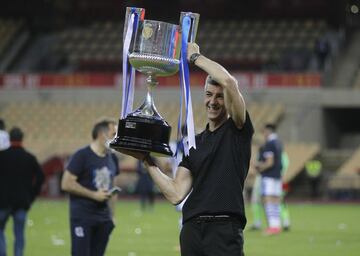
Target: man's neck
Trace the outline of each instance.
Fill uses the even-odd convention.
[[[22,142],[18,141],[11,141],[10,144],[12,147],[22,147]]]
[[[272,133],[267,137],[267,141],[271,141],[272,140],[277,139],[277,134],[276,133]]]
[[[93,141],[90,145],[90,147],[96,155],[101,156],[99,157],[104,157],[106,154],[106,149],[102,144],[97,141]]]
[[[212,132],[219,128],[227,119],[227,117],[218,121],[213,121],[209,120],[209,130]]]

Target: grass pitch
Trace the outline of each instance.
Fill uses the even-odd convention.
[[[328,205],[302,204],[291,204],[290,209],[292,224],[291,231],[272,237],[264,237],[262,233],[245,230],[245,254],[249,256],[305,256],[352,256],[359,255],[360,249],[360,204],[332,204]],[[117,206],[116,217],[116,227],[113,232],[106,252],[106,256],[179,256],[178,244],[178,225],[179,213],[168,203],[164,201],[157,201],[153,211],[141,212],[137,201],[125,201],[120,199]],[[40,200],[35,203],[29,213],[26,230],[26,243],[25,256],[65,256],[70,255],[70,241],[68,215],[68,200],[60,201]],[[6,231],[8,247],[8,255],[12,255],[12,225],[11,221],[7,223]],[[251,223],[250,211],[248,210],[248,223]]]

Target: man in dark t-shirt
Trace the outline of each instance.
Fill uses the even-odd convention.
[[[205,130],[196,137],[196,149],[191,148],[188,156],[184,157],[177,170],[174,178],[167,177],[156,165],[149,154],[127,151],[123,151],[143,161],[153,179],[168,200],[174,204],[178,204],[192,191],[184,205],[183,212],[183,226],[180,236],[181,256],[207,255],[222,256],[243,255],[243,235],[242,231],[246,223],[244,205],[242,193],[244,183],[248,170],[251,152],[251,141],[254,130],[241,93],[240,93],[236,79],[232,76],[219,64],[200,54],[198,45],[194,43],[188,43],[188,61],[205,71],[208,75],[205,84],[205,92],[204,105],[207,115],[208,123]]]
[[[117,157],[106,147],[108,141],[116,135],[116,121],[109,119],[104,119],[95,124],[92,133],[93,140],[91,144],[75,152],[71,158],[68,164],[62,180],[62,189],[70,193],[70,220],[72,244],[72,256],[100,256],[104,255],[107,243],[111,232],[114,227],[113,219],[114,213],[114,206],[116,198],[108,192],[112,188],[114,178],[119,173]]]
[[[266,124],[263,130],[263,134],[266,141],[263,146],[260,147],[259,152],[259,158],[255,166],[256,170],[261,174],[261,193],[263,200],[265,212],[267,219],[268,227],[265,232],[266,235],[274,235],[281,232],[280,205],[282,189],[281,175],[282,165],[281,156],[282,158],[282,144],[275,132],[276,128],[274,124]]]

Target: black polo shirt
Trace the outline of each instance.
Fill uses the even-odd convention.
[[[200,215],[219,215],[226,214],[238,216],[244,228],[246,222],[243,195],[243,190],[244,182],[248,172],[249,165],[251,154],[251,141],[254,131],[252,123],[248,113],[246,113],[246,120],[242,129],[238,129],[231,117],[220,127],[213,132],[209,131],[208,127],[200,134],[196,136],[196,149],[191,148],[189,156],[184,157],[180,165],[190,170],[193,178],[193,189],[183,208],[183,222]]]

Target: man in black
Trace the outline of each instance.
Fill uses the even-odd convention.
[[[24,231],[26,222],[27,212],[39,193],[44,180],[44,175],[36,158],[22,147],[23,133],[20,128],[11,128],[10,135],[10,147],[4,151],[0,151],[0,236],[0,256],[6,256],[6,245],[4,233],[6,223],[9,217],[13,216],[15,242],[14,247],[14,255],[19,256],[23,255],[25,243]]]
[[[181,255],[185,256],[204,255],[224,256],[243,255],[243,240],[242,231],[246,223],[245,213],[242,192],[244,183],[248,170],[251,152],[251,141],[253,133],[253,127],[245,106],[244,100],[239,90],[236,79],[232,76],[219,64],[200,54],[198,45],[191,42],[188,46],[188,61],[205,71],[208,75],[205,86],[205,96],[204,103],[207,114],[208,122],[205,131],[196,136],[196,149],[191,148],[189,156],[184,157],[178,168],[175,178],[168,177],[159,169],[148,154],[125,151],[124,152],[144,161],[150,174],[167,199],[174,204],[178,204],[192,191],[183,208],[183,226],[180,237]]]

